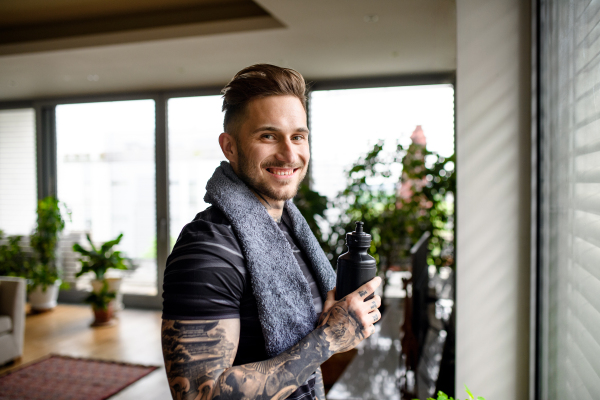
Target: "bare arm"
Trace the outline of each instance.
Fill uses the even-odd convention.
[[[316,398],[318,400],[326,400],[325,393],[324,383],[323,378],[321,367],[319,367],[316,372],[315,392]]]
[[[214,400],[235,399],[284,399],[303,383],[326,360],[335,353],[350,350],[374,332],[373,323],[381,317],[377,307],[381,304],[378,296],[365,303],[364,298],[378,287],[381,281],[377,278],[343,299],[335,303],[323,314],[318,327],[290,349],[269,360],[232,367],[237,349],[239,333],[239,320],[191,321],[163,320],[163,353],[170,387],[174,399]]]

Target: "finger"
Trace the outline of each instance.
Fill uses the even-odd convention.
[[[335,298],[336,292],[336,287],[328,292],[327,297],[323,305],[323,312],[326,312],[331,309],[331,308],[336,302]]]
[[[355,291],[352,294],[357,296],[363,299],[370,295],[374,293],[375,289],[380,286],[381,282],[381,278],[380,277],[376,277],[371,280],[365,284],[360,287]]]
[[[376,309],[380,306],[380,300],[379,302],[374,298],[365,303],[365,306],[368,307],[369,312]]]
[[[332,290],[328,291],[326,301],[335,301],[336,289],[336,287],[335,286]]]
[[[378,311],[374,311],[373,313],[367,314],[361,317],[360,322],[361,320],[362,328],[362,335],[366,335],[371,332],[374,324],[380,319],[380,315]]]
[[[375,309],[379,308],[381,305],[381,297],[377,295],[375,295],[375,296],[371,298],[367,298],[362,304],[362,310],[367,313],[370,312]]]
[[[370,313],[368,313],[365,319],[369,324],[373,324],[380,320],[381,318],[381,313],[377,310],[375,310]]]
[[[375,333],[376,327],[372,325],[363,330],[363,339],[367,339],[369,337],[374,333]]]

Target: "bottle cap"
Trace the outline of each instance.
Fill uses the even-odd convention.
[[[348,233],[346,235],[346,242],[347,246],[370,247],[372,238],[370,234],[365,233],[363,230],[364,223],[361,220],[356,223],[356,228],[354,232]]]

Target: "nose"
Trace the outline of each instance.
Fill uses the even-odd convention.
[[[297,146],[293,144],[289,138],[285,138],[284,140],[280,141],[277,148],[276,159],[280,161],[284,162],[288,164],[296,164],[299,159],[297,152]]]

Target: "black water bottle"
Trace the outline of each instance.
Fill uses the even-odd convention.
[[[348,248],[348,252],[340,255],[337,261],[337,274],[336,301],[351,293],[372,279],[376,276],[376,260],[371,256],[367,252],[371,244],[371,236],[363,231],[364,222],[356,222],[356,231],[346,234],[346,244]]]

